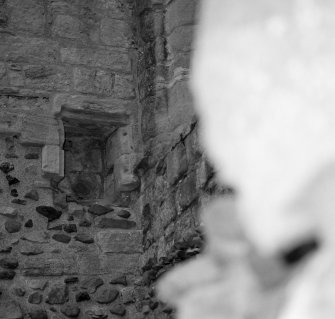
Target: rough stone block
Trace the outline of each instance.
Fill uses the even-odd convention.
[[[130,73],[131,69],[130,56],[125,52],[114,49],[108,49],[104,50],[100,49],[91,49],[87,48],[83,49],[79,48],[62,48],[60,51],[61,59],[63,63],[75,64],[79,64],[84,65],[95,67],[108,68],[114,71],[120,71]],[[0,54],[1,52],[1,45],[0,47]]]
[[[170,54],[173,55],[178,52],[189,52],[193,49],[192,48],[194,33],[194,26],[181,26],[183,27],[176,28],[168,37],[168,49]]]
[[[113,96],[116,98],[125,99],[133,99],[136,97],[134,80],[132,76],[122,75],[124,74],[116,74],[113,92]]]
[[[168,182],[172,185],[176,183],[182,176],[182,175],[186,173],[188,166],[185,147],[183,143],[178,143],[174,149],[170,152],[168,153],[167,160],[167,176]]]
[[[58,36],[72,39],[76,39],[81,37],[81,22],[77,18],[67,15],[57,15],[54,20],[51,29],[51,31],[54,36]]]
[[[54,64],[59,61],[59,51],[58,42],[47,39],[37,38],[29,38],[18,36],[3,36],[2,40],[0,44],[0,56],[3,57],[7,61],[22,63],[24,62],[33,63],[41,63],[39,62]]]
[[[45,17],[46,19],[45,10],[43,0],[27,0],[23,1],[19,0],[8,0],[7,4],[10,10],[10,13],[8,22],[8,26],[10,29],[27,31],[33,34],[39,35],[43,35],[45,32]]]
[[[89,69],[76,67],[74,70],[74,86],[76,90],[82,93],[87,93],[100,94],[109,96],[112,95],[114,86],[115,76],[111,71]]]
[[[101,22],[100,31],[101,35],[100,35],[102,42],[108,45],[119,47],[127,47],[130,43],[129,39],[131,35],[130,28],[128,22],[116,19],[104,18]]]
[[[97,233],[97,243],[101,249],[103,253],[138,253],[142,252],[143,248],[142,243],[142,231],[138,230],[131,230],[127,231],[123,230],[122,231],[118,230],[107,230],[105,231],[101,231]]]
[[[196,187],[196,179],[195,172],[190,172],[186,177],[178,186],[178,189],[176,193],[176,200],[181,211],[183,211],[189,207],[198,197],[198,193]]]
[[[171,2],[167,7],[166,12],[166,16],[165,20],[167,33],[169,34],[177,27],[185,25],[189,25],[193,24],[196,14],[197,7],[199,2],[198,0],[176,0]]]
[[[25,87],[35,89],[54,90],[69,91],[71,87],[72,81],[72,75],[69,69],[64,67],[54,66],[47,66],[32,65],[28,66],[25,66],[23,70],[25,77]]]
[[[42,150],[42,170],[44,175],[49,176],[64,176],[64,151],[60,149],[60,147],[56,145],[45,145]]]
[[[138,177],[134,173],[134,169],[136,165],[136,160],[137,158],[135,154],[133,155],[129,154],[125,154],[120,156],[115,162],[114,172],[115,176],[116,186],[116,190],[123,192],[127,191],[131,191],[135,189],[139,186],[139,181]]]
[[[182,125],[186,123],[191,123],[193,117],[195,113],[193,106],[193,100],[190,91],[188,87],[188,81],[178,81],[170,88],[168,92],[169,102],[169,110],[168,108],[169,117],[172,128]]]

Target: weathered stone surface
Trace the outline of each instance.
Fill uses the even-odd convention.
[[[69,243],[71,241],[71,237],[69,235],[63,234],[55,234],[52,236],[52,240],[53,239],[56,241],[63,243]]]
[[[115,209],[111,208],[110,208],[97,204],[95,204],[90,207],[89,208],[88,210],[91,214],[99,216],[106,214],[109,212],[111,212]]]
[[[68,233],[72,233],[77,232],[77,228],[76,224],[66,224],[68,225],[64,225],[63,230],[64,228],[64,231]]]
[[[56,304],[63,304],[68,301],[69,298],[68,293],[68,287],[65,285],[58,285],[56,286],[51,288],[47,296],[46,303],[53,305]]]
[[[61,313],[62,313],[66,316],[70,318],[76,318],[78,317],[80,312],[80,308],[76,305],[72,304],[70,305],[62,306],[61,309]]]
[[[42,244],[51,242],[50,241],[50,236],[47,232],[43,231],[33,231],[23,235],[21,238],[22,240],[27,241],[33,243],[37,243]]]
[[[0,169],[4,174],[8,174],[10,172],[14,170],[14,165],[12,163],[6,162],[4,162],[0,164]]]
[[[129,45],[129,42],[128,37],[129,39],[131,34],[130,32],[130,28],[128,22],[120,20],[105,18],[101,20],[101,39],[105,44],[113,46],[119,46],[123,47]],[[113,36],[109,35],[113,34]]]
[[[174,184],[187,172],[188,166],[185,147],[182,143],[178,143],[172,151],[168,153],[167,158],[167,178],[170,184],[172,185]]]
[[[87,289],[90,294],[95,293],[97,289],[98,288],[104,284],[104,281],[99,277],[95,277],[91,278],[88,278],[83,281],[80,286],[81,288],[86,289]]]
[[[63,62],[74,64],[78,64],[96,67],[109,68],[114,71],[130,72],[130,59],[128,54],[114,50],[110,49],[104,50],[98,50],[74,48],[62,48],[60,52],[62,61]]]
[[[0,259],[0,267],[7,269],[16,269],[18,267],[19,263],[17,258],[13,257],[8,257]]]
[[[39,292],[35,292],[30,295],[29,294],[28,301],[31,304],[40,304],[42,302],[43,298],[42,294],[39,293]]]
[[[110,284],[121,285],[127,286],[127,280],[126,276],[120,276],[113,278],[110,280]]]
[[[15,198],[17,199],[14,199],[10,202],[12,203],[20,205],[27,205],[27,201],[25,200],[19,199]]]
[[[120,290],[120,298],[123,304],[127,304],[134,303],[136,299],[135,296],[134,292],[134,288],[132,287],[125,287],[121,289]]]
[[[128,219],[131,215],[129,211],[127,210],[122,210],[118,212],[117,215],[122,218]]]
[[[114,218],[109,218],[101,217],[103,218],[96,219],[95,225],[100,228],[105,228],[124,229],[129,229],[134,228],[136,227],[136,223],[133,221],[116,219]]]
[[[54,20],[53,23],[51,30],[53,35],[73,39],[80,38],[81,36],[81,22],[77,18],[67,15],[57,15]]]
[[[57,210],[53,207],[49,206],[38,206],[37,208],[36,206],[36,211],[43,216],[47,218],[49,222],[59,218],[62,214],[62,212]]]
[[[46,280],[30,280],[28,284],[29,288],[30,288],[34,290],[39,290],[43,291],[46,287],[48,283],[48,281]]]
[[[86,315],[88,319],[107,319],[108,317],[107,311],[104,310],[97,307],[92,307],[91,309],[85,312]]]
[[[30,245],[25,245],[21,248],[20,253],[23,255],[28,256],[32,256],[39,255],[43,253],[43,249],[35,245],[34,245],[28,244]]]
[[[108,230],[104,231],[100,231],[97,235],[97,243],[101,249],[105,253],[133,253],[142,252],[143,247],[142,246],[142,231],[127,231]]]
[[[15,233],[20,231],[22,226],[22,224],[20,222],[12,220],[7,220],[5,223],[5,229],[6,229],[8,233]]]
[[[23,319],[23,314],[21,308],[15,301],[9,300],[2,300],[0,303],[0,310],[1,308],[0,317],[2,319]]]
[[[21,287],[14,287],[13,290],[13,294],[19,297],[23,297],[26,293],[25,289]]]
[[[0,270],[0,279],[3,280],[12,280],[15,276],[16,275],[15,271],[11,270]]]
[[[41,309],[35,309],[37,310],[32,310],[29,312],[29,316],[30,314],[31,319],[48,319],[48,316],[46,311]]]
[[[108,304],[112,302],[116,299],[119,294],[119,291],[115,289],[109,288],[102,288],[98,290],[95,296],[95,300],[99,303],[104,304]]]
[[[94,243],[94,239],[89,235],[85,233],[78,233],[74,238],[76,239],[74,240],[81,242],[85,244],[90,244]]]
[[[0,210],[0,215],[1,215],[12,218],[16,217],[18,213],[18,210],[12,207],[1,207]]]
[[[24,197],[32,200],[37,201],[39,200],[39,195],[37,191],[36,190],[32,190],[28,192],[24,195]]]
[[[115,315],[122,316],[124,316],[126,313],[126,309],[123,305],[119,304],[115,305],[112,305],[110,309],[110,312]]]

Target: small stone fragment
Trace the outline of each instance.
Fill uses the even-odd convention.
[[[10,202],[12,203],[20,205],[26,205],[27,203],[27,201],[25,200],[19,199],[15,198],[17,199],[14,199]]]
[[[82,282],[80,287],[88,290],[89,293],[95,293],[98,287],[102,286],[104,283],[104,281],[99,277],[94,277],[92,278],[88,278],[86,279]]]
[[[8,182],[9,187],[10,186],[20,183],[20,181],[16,178],[10,175],[6,175],[6,178]]]
[[[108,304],[114,301],[117,297],[119,293],[119,291],[115,289],[109,288],[105,288],[98,290],[97,295],[96,293],[95,299],[98,303],[103,304]]]
[[[127,281],[126,276],[121,276],[111,279],[110,284],[121,285],[127,286]]]
[[[0,270],[0,280],[12,280],[15,276],[16,275],[15,271],[11,270]]]
[[[78,292],[75,296],[76,302],[81,302],[90,300],[90,297],[88,293],[86,292],[85,292],[81,291],[83,292]]]
[[[69,243],[71,241],[71,237],[65,234],[55,234],[52,236],[52,240],[53,239],[56,241],[63,243]]]
[[[36,201],[40,200],[39,199],[39,194],[36,190],[32,190],[28,192],[24,195],[24,198],[30,199]]]
[[[50,230],[55,230],[59,231],[63,230],[63,224],[59,224],[61,225],[58,225],[51,227],[48,226],[47,229]]]
[[[67,224],[69,225],[64,225],[64,231],[68,233],[72,233],[77,232],[77,228],[76,224]]]
[[[114,209],[103,206],[98,204],[93,204],[88,210],[91,214],[99,216],[103,215],[109,212],[112,212]]]
[[[4,206],[0,208],[0,215],[1,215],[11,218],[15,218],[17,215],[18,214],[18,210],[12,207],[8,207]]]
[[[120,304],[116,304],[118,305],[112,305],[110,309],[111,314],[114,314],[120,316],[124,316],[126,312],[126,310],[124,306]]]
[[[84,233],[79,233],[81,234],[78,234],[74,237],[76,241],[83,242],[81,243],[89,244],[94,243],[94,239],[89,235]]]
[[[69,297],[68,296],[68,287],[65,285],[64,285],[52,287],[48,294],[46,301],[46,303],[53,305],[56,304],[63,304],[68,301]]]
[[[30,295],[29,294],[28,301],[31,304],[40,304],[42,302],[43,298],[41,294],[37,292],[35,292]]]
[[[8,257],[0,259],[0,266],[5,269],[15,269],[17,268],[19,264],[17,259],[14,257]]]
[[[30,219],[23,225],[27,228],[32,228],[33,226],[33,221]]]
[[[14,287],[13,290],[13,294],[14,294],[19,297],[23,297],[25,295],[26,291],[21,287]]]
[[[122,218],[128,219],[131,215],[129,211],[125,210],[121,210],[121,211],[117,213],[118,216]]]
[[[46,311],[41,309],[36,309],[38,310],[31,310],[31,312],[29,312],[30,319],[48,319],[48,316]]]
[[[8,174],[10,172],[14,170],[14,165],[12,163],[6,162],[4,162],[0,164],[0,169],[4,174]]]
[[[80,308],[78,306],[71,304],[73,305],[66,305],[61,307],[61,313],[62,313],[66,316],[70,318],[77,318],[80,312]]]
[[[13,189],[10,191],[10,195],[13,197],[18,197],[19,195],[17,189]]]
[[[69,277],[64,279],[64,283],[68,284],[77,283],[79,281],[78,277]]]
[[[21,227],[22,226],[20,222],[12,220],[7,220],[5,223],[5,229],[6,229],[8,233],[15,233],[20,231]]]
[[[59,218],[62,214],[62,212],[57,210],[53,207],[49,206],[38,206],[37,208],[36,206],[36,211],[43,216],[49,219],[47,220],[50,222]]]

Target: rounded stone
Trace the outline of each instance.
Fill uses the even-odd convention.
[[[66,244],[70,242],[71,241],[71,237],[69,235],[63,234],[55,234],[52,236],[52,240],[53,238],[54,240],[62,243],[66,243]]]
[[[20,231],[21,230],[21,226],[22,226],[20,222],[12,220],[7,220],[5,223],[5,228],[8,233],[15,233]]]
[[[119,291],[115,289],[109,288],[105,288],[98,290],[97,295],[96,293],[95,299],[98,303],[103,304],[108,304],[112,302],[116,299],[119,294]]]
[[[61,311],[64,315],[70,318],[76,318],[78,317],[80,312],[80,308],[78,306],[74,305],[64,305],[66,306],[62,306]]]
[[[40,304],[42,302],[43,298],[43,297],[40,293],[36,292],[35,292],[30,295],[29,294],[28,301],[31,304]]]

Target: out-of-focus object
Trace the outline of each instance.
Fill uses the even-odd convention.
[[[283,251],[287,251],[310,238],[319,238],[322,247],[297,273],[293,273],[289,284],[285,286],[287,301],[283,300],[276,314],[255,317],[261,318],[300,319],[335,318],[335,299],[331,283],[334,277],[335,207],[335,93],[335,2],[328,0],[317,1],[309,0],[203,0],[193,62],[191,82],[197,110],[201,120],[202,140],[209,156],[216,167],[221,180],[234,186],[238,194],[236,204],[239,220],[248,240],[264,258],[277,256]],[[218,268],[227,271],[218,260],[228,259],[226,250],[219,251],[224,243],[222,238],[211,239],[209,234],[208,247],[204,257],[206,261],[194,261],[166,277],[160,285],[162,297],[173,302],[174,281],[182,280],[184,274],[196,270],[192,281],[189,277],[182,289],[182,298],[175,302],[179,307],[180,319],[195,319],[187,307],[202,308],[197,296],[199,286],[207,301],[225,287],[232,287],[219,279],[212,279],[213,287],[202,282],[202,263],[215,274]],[[199,310],[203,318],[244,318],[243,313],[226,315],[219,303],[220,297],[207,308],[214,310],[206,316]],[[247,275],[240,287],[256,298],[264,293]],[[207,234],[214,233],[219,224],[206,223]],[[238,265],[243,264],[243,253],[238,259]],[[244,277],[234,274],[237,281]],[[248,266],[242,273],[249,273]]]

